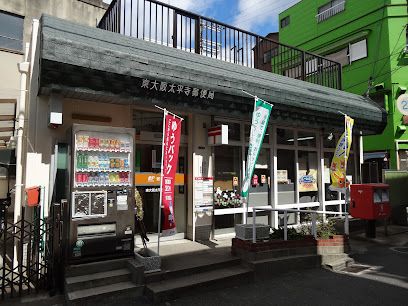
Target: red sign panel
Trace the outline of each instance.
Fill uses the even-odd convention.
[[[174,192],[175,178],[177,167],[181,129],[181,124],[182,120],[170,114],[166,114],[165,119],[165,123],[163,143],[163,155],[162,176],[162,180],[161,184],[162,188],[162,195],[161,193],[164,218],[162,226],[162,236],[174,235],[176,232],[176,226],[174,212]]]

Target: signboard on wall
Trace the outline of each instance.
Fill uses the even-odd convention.
[[[196,210],[201,210],[212,209],[213,207],[213,177],[195,177],[194,182],[194,206]]]
[[[217,126],[208,128],[208,145],[219,145],[228,144],[228,125],[221,125]]]
[[[303,171],[299,170],[299,177],[298,181],[299,185],[299,192],[303,192],[316,191],[318,190],[317,185],[317,171],[315,170]]]

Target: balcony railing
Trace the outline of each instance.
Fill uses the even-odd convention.
[[[244,30],[153,0],[114,0],[98,24],[99,28],[159,44],[217,59],[286,76],[337,89],[341,89],[341,64],[311,53],[278,42]],[[270,61],[265,64],[263,59],[266,52]]]
[[[345,1],[343,1],[333,6],[328,9],[323,11],[316,15],[316,18],[318,23],[323,21],[345,10]]]

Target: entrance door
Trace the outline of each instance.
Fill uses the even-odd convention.
[[[157,233],[158,229],[160,190],[160,177],[161,155],[161,145],[153,144],[136,144],[135,155],[135,185],[141,200],[144,214],[143,218],[147,233],[152,235]],[[175,197],[175,213],[176,227],[178,235],[169,238],[183,238],[186,230],[186,188],[184,178],[187,160],[186,156],[187,152],[186,147],[180,147],[179,153],[178,170],[176,176]]]

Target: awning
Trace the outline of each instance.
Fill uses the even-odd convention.
[[[329,43],[326,47],[321,48],[317,50],[313,50],[314,53],[321,54],[325,54],[333,52],[341,48],[346,46],[351,43],[361,40],[367,37],[369,33],[369,31],[360,31],[360,32],[349,35],[346,37],[336,40],[338,41],[333,41]]]
[[[365,152],[363,155],[364,161],[370,160],[373,159],[385,159],[383,158],[387,157],[387,152]]]
[[[362,131],[363,135],[381,133],[386,125],[386,112],[370,99],[354,94],[235,64],[145,41],[47,16],[41,18],[40,73],[40,94],[50,94],[55,91],[69,98],[114,103],[149,105],[160,104],[169,108],[191,112],[238,117],[249,118],[253,110],[253,99],[242,93],[243,89],[273,104],[272,121],[281,124],[330,130],[342,130],[344,126],[344,117],[340,114],[345,112],[355,119],[355,133]],[[178,84],[191,88],[203,88],[214,93],[214,99],[205,101],[181,94],[165,94],[159,91],[143,88],[143,79],[161,83]]]

